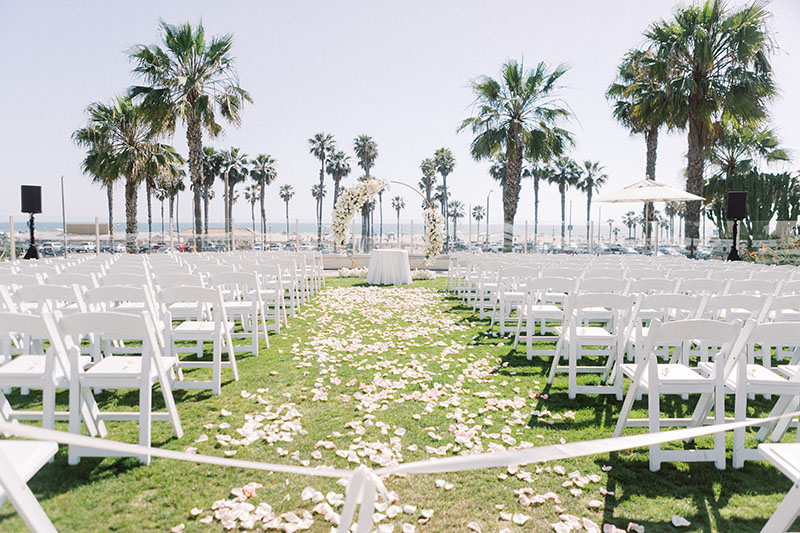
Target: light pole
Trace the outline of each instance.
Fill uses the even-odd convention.
[[[491,189],[487,195],[486,212],[486,245],[488,248],[489,242],[489,202],[490,196],[493,191]]]

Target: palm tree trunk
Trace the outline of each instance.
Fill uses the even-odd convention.
[[[507,162],[506,175],[502,182],[503,190],[504,224],[504,243],[503,245],[504,253],[511,253],[513,244],[513,233],[514,221],[518,204],[520,191],[520,178],[521,174],[523,153],[521,144],[517,147],[518,140],[515,140],[515,142],[511,143],[507,151]],[[511,132],[512,139],[519,139],[519,132]]]
[[[160,207],[161,229],[161,242],[165,241],[164,240],[164,229],[165,231],[164,224],[164,202],[162,198],[160,201]]]
[[[266,242],[265,241],[265,236],[267,227],[266,222],[265,203],[266,185],[265,180],[262,180],[259,185],[260,185],[260,195],[259,193],[260,209],[261,225],[262,243]]]
[[[255,226],[255,203],[256,202],[252,201],[250,202],[251,208],[251,213],[252,229],[254,241],[255,243],[255,237],[256,233]]]
[[[334,210],[338,199],[340,188],[340,182],[341,178],[336,176],[334,176],[334,199],[333,197]]]
[[[446,175],[443,174],[442,205],[442,213],[444,217],[445,221],[445,234],[444,251],[447,252],[449,251],[449,230],[448,203],[447,190]]]
[[[651,180],[655,180],[658,137],[658,126],[650,126],[645,132],[645,138],[647,151],[646,156],[646,179]]]
[[[590,235],[589,236],[591,221],[591,209],[592,193],[592,189],[588,187],[587,194],[587,208],[586,231],[586,237],[588,243]],[[599,227],[598,230],[599,232]]]
[[[134,177],[128,176],[125,183],[126,235],[126,251],[131,254],[137,253],[137,236],[138,232],[137,223],[137,213],[138,183]]]
[[[146,182],[147,207],[148,229],[148,252],[152,244],[151,240],[152,230],[152,189],[150,180],[145,180]]]
[[[286,225],[287,243],[289,239],[289,201],[287,200],[285,201],[286,213]]]
[[[397,232],[396,230],[397,237],[397,241],[399,245],[400,241],[400,209],[398,209],[397,212]]]
[[[208,238],[208,232],[209,210],[210,199],[209,196],[209,189],[208,185],[204,184],[203,187],[203,192],[204,214],[204,226],[203,233],[206,239]]]
[[[174,197],[175,195],[175,214],[176,232],[178,233],[180,232],[179,219],[179,191],[176,191]]]
[[[113,241],[114,237],[113,224],[113,184],[109,183],[106,187],[107,191],[108,211],[109,238],[109,242],[110,252],[113,253]],[[99,249],[97,252],[99,253]]]
[[[539,177],[534,175],[534,251],[538,243],[538,221],[539,199]]]
[[[689,119],[687,167],[687,192],[702,196],[703,192],[703,169],[706,153],[706,149],[704,140],[705,134],[705,126],[699,119]],[[699,240],[700,216],[700,202],[696,201],[686,202],[685,227],[685,237],[695,241]],[[690,250],[690,257],[694,257],[694,250]]]
[[[318,203],[318,246],[321,246],[322,228],[323,206],[324,169],[324,165],[325,161],[324,156],[321,160],[320,177],[320,183]]]
[[[565,206],[565,202],[566,190],[565,186],[562,181],[559,185],[559,189],[561,205],[561,244],[562,252],[565,245],[565,229],[566,231],[565,223],[566,217]]]
[[[187,142],[189,149],[189,166],[191,181],[193,185],[193,200],[194,230],[196,237],[196,241],[195,245],[199,248],[201,244],[200,239],[202,230],[201,191],[203,180],[203,176],[202,159],[203,155],[202,148],[202,133],[200,117],[196,113],[192,113],[187,118]]]
[[[224,183],[224,217],[225,219],[224,224],[224,230],[226,234],[230,233],[229,202],[229,171],[226,170],[225,174]]]
[[[379,221],[380,219],[379,226],[379,242],[380,244],[383,240],[383,224],[382,201],[382,193],[384,191],[379,192]]]

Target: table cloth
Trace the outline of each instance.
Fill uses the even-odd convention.
[[[411,283],[411,275],[407,251],[400,249],[376,249],[371,252],[367,276],[366,280],[368,284],[375,285],[399,285]]]

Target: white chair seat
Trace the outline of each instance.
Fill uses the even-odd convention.
[[[139,356],[118,356],[114,355],[103,359],[84,372],[84,376],[88,378],[107,379],[114,379],[124,375],[134,376],[138,378],[141,374],[142,368],[142,358]],[[174,366],[177,362],[177,358],[173,357],[163,357],[161,359],[163,368],[168,369]],[[151,377],[157,380],[158,378],[155,367],[151,367]]]
[[[173,338],[176,340],[192,340],[194,335],[202,335],[206,336],[213,332],[216,324],[212,321],[184,321],[173,328]],[[234,327],[234,323],[230,322],[226,323],[228,331],[233,331]],[[183,337],[188,336],[187,339]]]
[[[46,356],[42,355],[21,355],[14,358],[0,368],[0,377],[7,379],[13,379],[40,378],[44,374],[45,368]],[[91,364],[92,358],[89,356],[79,356],[79,365],[82,369]],[[55,377],[57,380],[64,377],[64,373],[60,365],[55,365]]]
[[[789,378],[796,376],[800,370],[800,365],[779,365],[777,368],[778,371],[783,374]]]
[[[709,379],[691,368],[684,365],[676,364],[658,364],[658,371],[662,384],[670,385],[689,384],[693,383],[700,384],[706,384],[710,383]],[[636,371],[636,364],[626,364],[619,365],[625,376],[632,378]],[[641,376],[642,384],[646,390],[649,377],[647,371]]]
[[[615,337],[603,327],[591,326],[584,327],[576,327],[576,336],[582,341],[589,341],[596,340],[603,341]],[[562,326],[557,326],[553,328],[559,336],[563,328]],[[570,336],[569,327],[564,332],[568,340]]]
[[[747,364],[746,373],[747,371],[747,382],[748,388],[759,387],[773,387],[787,384],[787,380],[772,370],[761,365],[753,364]],[[738,372],[731,372],[727,378],[725,385],[728,390],[735,391],[738,381]],[[708,362],[702,362],[697,365],[705,375],[710,375],[714,365]]]

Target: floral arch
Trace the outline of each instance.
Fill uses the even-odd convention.
[[[389,188],[390,183],[404,186],[411,189],[427,201],[416,189],[402,182],[369,178],[344,189],[340,194],[332,214],[332,229],[335,245],[345,246],[349,236],[349,227],[351,221],[364,204],[381,192]],[[427,261],[436,256],[442,251],[444,238],[444,218],[429,202],[424,214],[425,231],[424,236],[424,256]]]

